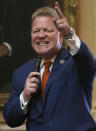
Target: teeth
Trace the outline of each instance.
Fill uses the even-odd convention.
[[[40,45],[46,44],[46,42],[39,42],[39,46]]]

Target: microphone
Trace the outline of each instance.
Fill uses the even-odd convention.
[[[34,71],[36,72],[40,72],[41,59],[41,57],[39,55],[38,58],[37,58],[35,63],[35,67]]]

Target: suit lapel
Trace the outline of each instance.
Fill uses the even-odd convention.
[[[52,70],[50,74],[50,76],[47,83],[45,90],[45,96],[44,94],[45,98],[45,102],[44,102],[46,105],[47,96],[49,91],[52,86],[54,78],[56,74],[56,72],[58,72],[62,65],[65,63],[69,56],[69,51],[68,50],[64,50],[64,49],[63,47],[57,56],[54,62]]]
[[[38,110],[38,113],[42,113],[42,101],[41,90],[41,86],[39,86],[39,89],[37,93],[35,95],[34,93],[33,102],[34,104]]]

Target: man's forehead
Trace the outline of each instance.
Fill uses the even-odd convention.
[[[39,25],[40,26],[41,24],[41,26],[48,25],[48,26],[56,24],[54,23],[54,19],[52,17],[46,16],[37,16],[32,23],[32,27],[36,26],[34,25],[38,26]],[[43,23],[44,24],[42,24],[42,23]]]

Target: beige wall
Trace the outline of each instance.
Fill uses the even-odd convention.
[[[96,4],[96,0],[79,0],[79,15],[78,19],[79,27],[79,36],[82,40],[86,42],[89,47],[96,57],[96,23],[95,25],[96,21],[96,6],[95,8]]]
[[[79,13],[78,11],[79,15],[78,19],[79,27],[79,36],[85,43],[86,41],[86,43],[94,55],[96,59],[96,0],[78,0],[79,2],[79,11],[78,9]],[[96,77],[95,79],[94,85],[93,96],[93,106],[92,113],[95,119],[96,119]]]

